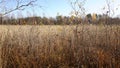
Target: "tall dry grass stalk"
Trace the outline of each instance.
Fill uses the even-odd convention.
[[[110,26],[96,25],[80,25],[76,27],[77,26],[29,26],[25,25],[27,26],[0,26],[0,50],[1,58],[0,60],[2,61],[0,66],[2,67],[0,68],[120,68],[120,26],[114,25]]]

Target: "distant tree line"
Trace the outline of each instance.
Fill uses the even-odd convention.
[[[91,14],[87,14],[85,18],[83,18],[72,16],[63,16],[59,15],[54,18],[52,17],[46,18],[48,17],[39,17],[35,16],[33,17],[19,18],[16,19],[12,17],[8,18],[5,18],[1,17],[0,20],[0,24],[3,25],[69,25],[84,24],[109,24],[107,25],[112,24],[120,24],[120,19],[118,18],[113,18],[109,17],[104,14],[103,15]]]

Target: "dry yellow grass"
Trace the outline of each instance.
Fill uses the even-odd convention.
[[[109,26],[99,25],[89,25],[69,26],[49,26],[51,25],[45,26],[31,26],[27,25],[23,26],[11,26],[4,25],[0,26],[0,47],[2,47],[0,52],[2,52],[1,55],[2,56],[0,60],[2,60],[1,64],[2,68],[40,68],[38,67],[45,68],[61,68],[65,67],[70,68],[88,68],[89,66],[93,68],[106,68],[104,67],[110,68],[114,68],[112,67],[119,68],[120,66],[120,49],[119,51],[120,45],[120,26],[116,25]]]

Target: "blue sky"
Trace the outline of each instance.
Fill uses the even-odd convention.
[[[40,6],[32,7],[25,8],[27,9],[23,11],[24,10],[20,11],[16,11],[18,12],[15,14],[20,14],[20,13],[24,15],[22,16],[32,16],[33,15],[40,16],[55,17],[59,12],[59,15],[68,16],[70,15],[71,10],[72,10],[69,2],[68,1],[70,0],[39,0],[35,3],[38,5],[42,6],[42,8],[38,7]],[[105,9],[104,12],[102,8],[106,6],[105,0],[87,0],[84,6],[86,10],[86,14],[91,13],[95,13],[100,14],[105,13]],[[116,8],[116,6],[119,7],[119,10],[116,11],[115,9],[115,12],[116,14],[114,15],[120,15],[120,6],[117,5],[120,4],[120,0],[115,0],[114,4],[111,5]]]

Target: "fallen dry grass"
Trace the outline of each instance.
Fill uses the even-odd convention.
[[[1,68],[120,68],[120,26],[114,25],[110,26],[98,25],[89,25],[69,26],[27,26],[29,25],[23,26],[7,26],[3,25],[5,26],[0,26],[0,44],[1,64]]]

